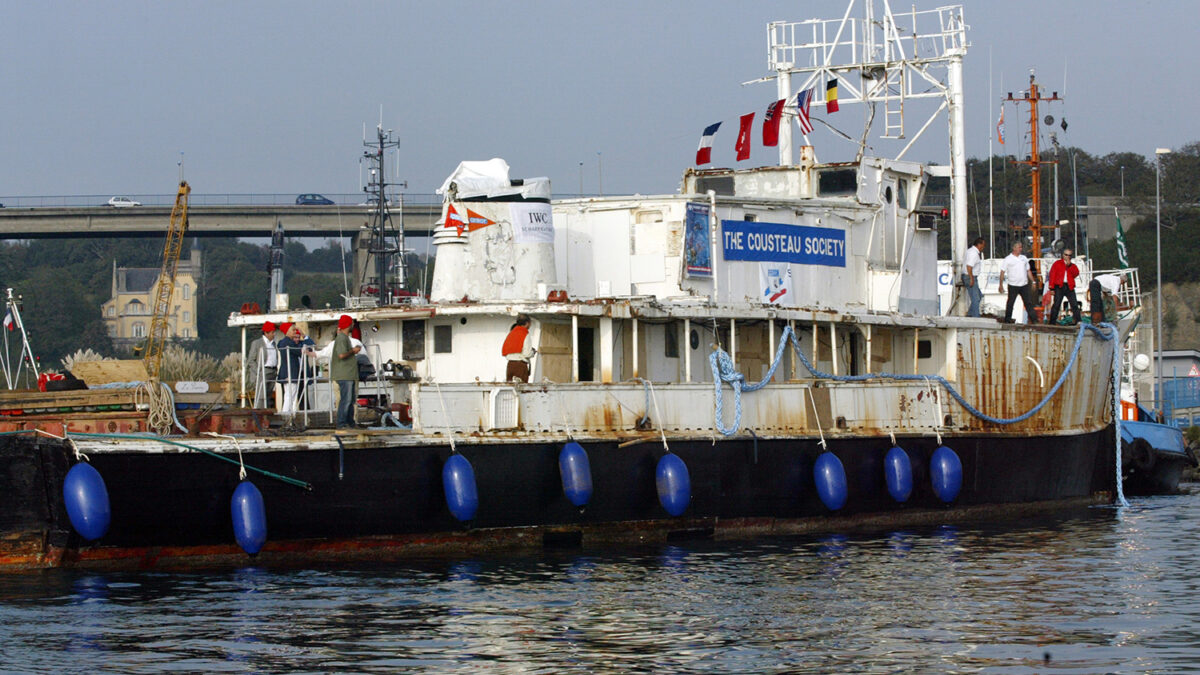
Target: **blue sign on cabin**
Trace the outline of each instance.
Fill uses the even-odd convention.
[[[734,220],[721,220],[723,253],[725,261],[760,261],[845,267],[845,231],[840,229],[822,228],[774,223]]]

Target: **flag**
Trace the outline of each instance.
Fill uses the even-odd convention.
[[[838,90],[837,79],[828,80],[826,88],[826,107],[827,113],[833,113],[839,111],[838,96]]]
[[[997,136],[999,144],[1004,144],[1004,134],[1005,130],[1004,125],[1004,109],[1002,104],[999,118],[997,124]]]
[[[468,231],[474,231],[495,224],[495,222],[467,208],[467,227]]]
[[[812,133],[813,129],[809,115],[809,108],[813,91],[811,88],[797,93],[797,117],[803,134],[806,135]]]
[[[4,327],[10,331],[14,330],[15,323],[11,308],[7,312],[3,322]]]
[[[742,161],[750,158],[751,150],[751,142],[750,137],[753,120],[755,114],[754,112],[740,116],[740,124],[738,137],[735,146],[737,161]]]
[[[789,263],[760,263],[759,267],[760,275],[760,284],[762,291],[761,301],[765,304],[792,304],[792,277]]]
[[[1129,267],[1128,260],[1128,254],[1125,237],[1119,216],[1114,209],[1116,220],[1116,243],[1117,255],[1120,269],[1126,269]]]
[[[711,147],[714,136],[721,124],[720,121],[709,126],[704,129],[698,150],[696,156],[696,164],[701,165],[706,164],[711,162]]]
[[[769,105],[764,115],[763,132],[763,146],[778,146],[778,133],[780,121],[782,111],[787,99],[781,99]]]
[[[454,208],[453,204],[448,205],[447,214],[444,225],[447,228],[457,228],[457,234],[461,236],[463,231],[467,226],[467,224],[462,217]]]

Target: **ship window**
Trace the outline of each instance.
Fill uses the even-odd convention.
[[[889,185],[885,187],[884,194],[884,202],[890,204],[893,200],[893,192],[892,187]]]
[[[678,334],[676,330],[676,326],[672,324],[667,324],[665,332],[665,347],[664,356],[667,358],[679,358],[679,353]]]
[[[747,213],[742,216],[744,221],[752,222],[756,221],[756,215],[754,214]]]
[[[689,340],[690,348],[694,350],[698,349],[700,344],[700,339],[697,330],[692,329],[689,336]]]
[[[918,359],[924,359],[931,358],[932,354],[932,340],[918,340],[917,349],[917,355]]]
[[[734,195],[734,181],[732,176],[724,175],[726,176],[716,176],[698,177],[696,181],[696,192],[699,194],[705,194],[709,190],[713,190],[716,194],[723,195]]]
[[[902,179],[897,182],[897,195],[898,205],[902,208],[908,210],[912,208],[908,202],[906,184],[907,186],[908,180],[906,179]]]
[[[425,320],[407,320],[402,322],[402,359],[411,361],[422,360],[425,354]]]
[[[857,193],[857,168],[824,169],[818,173],[818,195],[823,196],[838,196],[853,195]]]
[[[449,325],[436,325],[434,328],[434,353],[451,353],[452,349],[452,327]]]

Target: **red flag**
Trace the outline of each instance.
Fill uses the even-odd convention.
[[[771,104],[767,109],[764,116],[763,131],[763,146],[778,146],[778,133],[780,122],[781,114],[786,99],[781,99]]]
[[[463,218],[456,211],[452,204],[449,204],[447,210],[447,214],[444,225],[447,228],[457,228],[457,234],[461,236],[466,224]]]
[[[472,231],[495,224],[495,222],[467,208],[467,217],[468,231]]]
[[[751,150],[751,142],[750,137],[753,120],[755,113],[748,113],[740,117],[740,125],[738,137],[735,146],[737,161],[742,161],[750,158]]]

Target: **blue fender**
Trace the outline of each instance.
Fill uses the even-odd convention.
[[[846,503],[848,496],[848,488],[845,470],[842,461],[831,452],[824,452],[817,458],[813,468],[814,481],[818,495],[827,508],[835,511],[841,509]]]
[[[887,488],[889,493],[895,501],[903,503],[910,497],[913,489],[913,477],[911,461],[907,453],[901,447],[893,446],[885,456],[884,467]]]
[[[111,521],[111,514],[109,498],[104,480],[96,469],[86,462],[79,462],[68,471],[63,484],[64,501],[68,516],[73,527],[85,540],[92,541],[99,539],[106,533]]]
[[[589,460],[586,451],[578,443],[571,441],[564,446],[559,455],[559,463],[560,473],[564,494],[575,507],[584,507],[590,500],[593,493],[592,479]]]
[[[248,480],[242,480],[234,490],[231,500],[232,522],[235,538],[239,546],[249,555],[255,555],[260,552],[267,539],[267,520],[263,496],[257,487]]]
[[[667,453],[659,461],[656,468],[656,486],[660,502],[666,511],[672,516],[679,516],[685,511],[690,502],[690,477],[686,465],[682,459],[671,453]]]
[[[442,476],[446,502],[451,514],[461,522],[467,522],[474,519],[478,508],[478,495],[475,477],[472,466],[466,458],[459,454],[455,453],[448,458],[443,467]]]
[[[944,503],[951,503],[957,498],[962,486],[962,466],[961,461],[956,453],[948,447],[943,445],[935,450],[930,461],[930,471],[932,486],[935,493]]]

